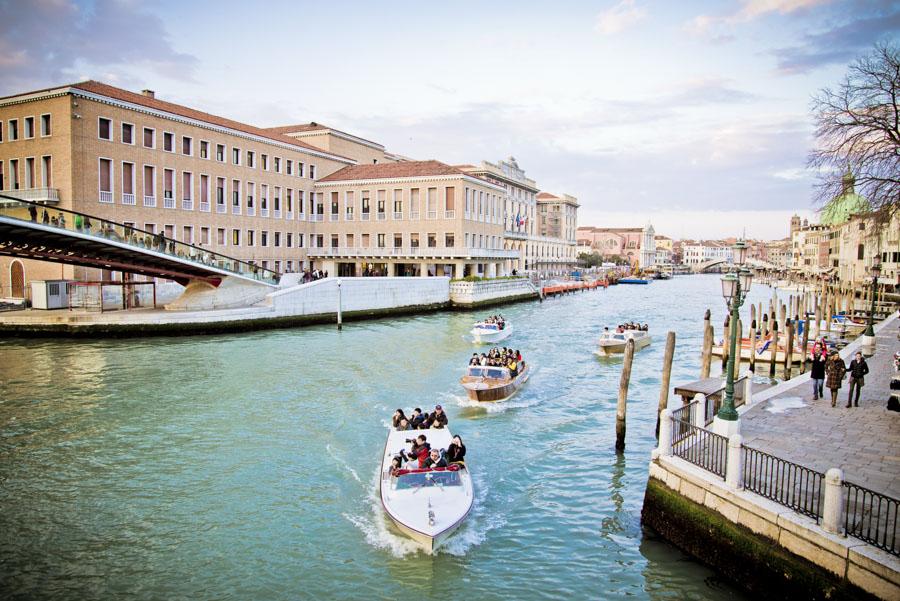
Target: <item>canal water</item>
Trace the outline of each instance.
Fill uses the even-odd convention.
[[[639,519],[653,438],[666,330],[679,333],[672,383],[697,378],[703,314],[710,307],[719,336],[725,311],[717,276],[685,276],[644,286],[620,286],[501,308],[516,330],[509,342],[536,368],[526,387],[509,402],[482,408],[466,401],[458,381],[474,348],[465,335],[479,313],[451,312],[346,324],[342,333],[326,326],[223,336],[89,341],[0,339],[0,597],[72,599],[481,599],[743,599],[743,595],[673,547],[642,530]],[[448,410],[451,430],[463,436],[476,486],[476,508],[462,528],[435,557],[425,555],[387,523],[377,500],[377,473],[389,418],[395,408],[432,408],[438,402]],[[622,359],[600,360],[592,354],[601,327],[632,319],[650,324],[654,344],[635,355],[628,409],[627,447],[623,455],[614,453],[615,404]],[[768,299],[770,290],[759,286],[750,292],[754,300]]]

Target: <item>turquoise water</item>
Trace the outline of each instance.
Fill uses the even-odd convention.
[[[697,378],[703,311],[711,307],[718,332],[725,312],[717,276],[692,276],[641,286],[623,286],[501,308],[517,329],[509,341],[536,368],[525,388],[509,402],[486,407],[469,404],[457,382],[473,349],[465,334],[479,313],[446,313],[345,324],[343,332],[321,327],[225,336],[94,341],[0,339],[0,596],[5,598],[268,599],[502,599],[592,599],[629,596],[640,599],[744,599],[714,574],[641,528],[639,521],[654,431],[665,331],[679,332],[672,383]],[[387,523],[377,500],[377,473],[388,421],[394,408],[431,407],[439,402],[448,410],[451,429],[465,440],[476,487],[476,507],[464,526],[436,556],[426,556]],[[614,453],[615,403],[622,359],[599,360],[591,354],[601,328],[630,318],[650,323],[654,344],[636,354],[629,398],[626,452]],[[751,297],[763,299],[769,290],[756,288]]]

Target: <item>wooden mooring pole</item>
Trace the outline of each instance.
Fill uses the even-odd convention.
[[[625,449],[626,424],[626,410],[627,396],[632,368],[632,364],[634,353],[634,339],[629,339],[626,344],[624,356],[624,361],[618,393],[616,416],[616,440],[615,447],[617,451],[621,451]]]
[[[658,439],[660,424],[660,415],[663,410],[667,408],[671,373],[675,347],[676,335],[674,331],[667,332],[667,338],[663,364],[663,367],[656,425],[656,436]]]
[[[704,320],[704,335],[701,353],[701,369],[700,378],[705,379],[709,377],[711,368],[712,350],[714,335],[714,331],[710,319],[710,311],[707,309]]]
[[[788,318],[785,325],[786,329],[786,341],[784,367],[785,380],[790,380],[793,362],[794,349],[793,347],[794,339],[794,324],[791,319]]]
[[[770,361],[769,372],[770,378],[774,378],[776,370],[776,366],[778,343],[778,322],[773,320],[771,325],[772,339],[769,346],[770,354]]]

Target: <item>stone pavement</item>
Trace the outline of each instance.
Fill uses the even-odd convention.
[[[893,352],[900,350],[898,335],[900,320],[895,313],[876,335],[877,347],[875,355],[867,359],[870,371],[866,377],[858,408],[846,408],[848,385],[845,377],[836,408],[831,408],[830,391],[825,390],[826,398],[812,401],[812,384],[807,375],[799,378],[796,385],[772,398],[750,407],[741,417],[744,444],[764,452],[824,473],[830,468],[837,467],[843,470],[845,480],[900,500],[900,413],[886,410],[890,380],[893,373]],[[771,409],[789,405],[801,398],[804,407],[784,408],[776,414]],[[849,365],[852,355],[844,360]]]

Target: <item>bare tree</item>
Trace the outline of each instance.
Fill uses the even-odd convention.
[[[820,174],[820,181],[816,188],[816,202],[824,206],[841,193],[842,177],[849,169],[856,180],[857,192],[869,201],[873,218],[878,225],[886,224],[900,207],[900,110],[897,105],[900,94],[900,53],[894,44],[885,43],[876,45],[872,53],[851,64],[844,80],[836,89],[823,89],[813,98],[812,110],[816,127],[816,145],[809,158],[808,165]]]

